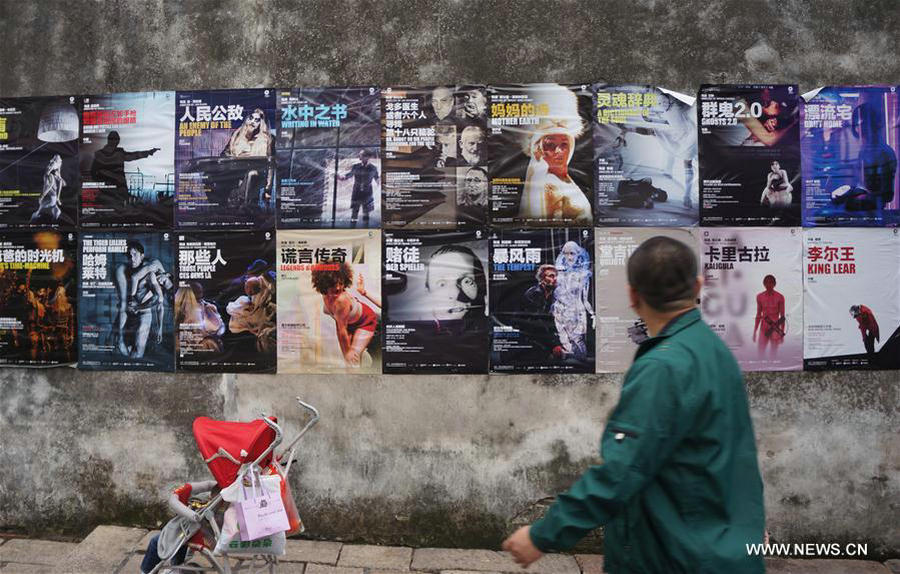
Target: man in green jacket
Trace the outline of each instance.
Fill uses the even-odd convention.
[[[619,403],[612,412],[601,440],[602,464],[590,467],[566,493],[560,494],[542,519],[513,533],[502,545],[523,568],[538,559],[543,552],[570,548],[594,528],[604,525],[605,571],[614,574],[737,574],[765,572],[763,557],[749,555],[746,545],[762,543],[764,531],[763,491],[748,403],[739,367],[727,347],[701,319],[696,303],[700,287],[696,258],[690,247],[667,237],[655,237],[643,243],[629,259],[627,266],[631,305],[646,324],[651,338],[641,343],[623,384]]]

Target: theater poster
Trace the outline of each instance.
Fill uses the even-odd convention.
[[[91,370],[174,371],[174,321],[173,316],[175,292],[174,237],[171,231],[138,233],[139,232],[87,232],[80,235],[79,296],[79,369]]]
[[[385,300],[385,347],[384,372],[389,374],[444,373],[487,373],[490,347],[487,268],[488,256],[487,234],[484,230],[445,232],[392,231],[384,231],[384,265],[383,284]]]
[[[81,188],[79,210],[79,225],[84,228],[111,228],[136,227],[171,229],[173,225],[175,186],[174,150],[175,146],[175,92],[125,93],[82,97],[82,126],[80,152]]]
[[[73,232],[46,231],[8,231],[0,234],[0,364],[29,367],[47,367],[75,363],[77,359],[76,332],[77,307],[76,238]]]
[[[177,233],[178,286],[175,296],[176,366],[178,371],[253,373],[274,373],[276,369],[277,321],[276,306],[275,231],[233,232]]]
[[[77,221],[77,198],[79,186],[78,156],[79,150],[80,100],[73,96],[0,98],[0,228],[75,228]]]
[[[646,240],[656,236],[666,236],[687,244],[695,252],[697,248],[696,229],[686,228],[656,228],[650,229],[630,227],[626,228],[599,228],[595,230],[596,258],[596,291],[598,295],[596,309],[597,372],[603,373],[624,372],[630,367],[639,344],[649,337],[646,325],[632,310],[628,291],[627,260],[638,246]]]
[[[822,88],[803,95],[806,101],[802,114],[801,144],[803,164],[804,227],[833,226],[871,227],[900,225],[900,179],[897,174],[898,156],[900,149],[900,102],[896,86],[842,86]]]
[[[805,311],[804,370],[900,369],[900,229],[848,229],[814,228],[804,230],[804,290]]]
[[[380,148],[380,89],[374,86],[361,87],[313,88],[278,90],[276,94],[278,121],[278,135],[276,139],[278,222],[279,229],[330,228],[378,228],[381,221],[382,162]]]
[[[536,230],[495,230],[490,236],[490,308],[492,323],[491,373],[593,373],[595,369],[595,317],[593,259],[593,228],[569,228]]]
[[[803,339],[802,232],[800,228],[720,228],[706,228],[700,231],[700,263],[702,271],[701,311],[703,318],[711,328],[728,346],[744,371],[768,371],[801,370],[803,365]]]
[[[277,128],[274,89],[250,89],[177,92],[175,162],[176,173],[175,222],[179,229],[272,229],[275,225],[275,189],[276,175],[275,144]]]
[[[801,225],[800,160],[800,100],[797,85],[701,85],[698,104],[699,118],[700,204],[700,221],[702,226],[797,226]]]
[[[591,85],[566,85],[545,83],[488,87],[490,122],[489,148],[490,168],[490,215],[492,224],[507,227],[545,227],[590,226],[594,223],[593,149],[592,134],[593,97]]]
[[[382,90],[383,140],[385,176],[384,213],[385,226],[391,228],[464,230],[482,226],[486,223],[488,198],[487,97],[483,86],[446,85],[423,88],[389,87]]]
[[[381,230],[279,230],[277,267],[278,279],[278,373],[378,374],[382,373],[381,350],[382,328],[381,272]]]
[[[697,138],[695,98],[651,86],[639,85],[599,85],[595,87],[595,111],[593,121],[593,134],[596,167],[595,178],[596,198],[595,213],[597,225],[615,227],[646,226],[695,226],[699,217]]]

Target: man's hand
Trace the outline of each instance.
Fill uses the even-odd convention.
[[[525,568],[543,556],[543,554],[532,542],[530,536],[530,526],[525,526],[520,528],[505,540],[502,545],[502,549],[510,553],[515,562]]]
[[[162,330],[160,327],[158,330],[157,328],[155,335],[155,339],[157,344],[162,344],[163,339],[163,335]]]

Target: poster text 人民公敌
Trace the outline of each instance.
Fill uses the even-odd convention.
[[[206,372],[239,372],[274,373],[276,369],[277,321],[276,308],[275,231],[220,232],[177,233],[178,288],[175,295],[176,370]]]
[[[42,231],[11,231],[0,234],[0,364],[33,367],[57,366],[77,362],[76,332],[77,308],[77,242],[74,232]]]
[[[595,112],[593,127],[596,168],[595,178],[596,200],[595,211],[597,225],[618,227],[643,226],[694,226],[699,219],[696,110],[693,104],[695,98],[649,86],[637,85],[599,85],[595,87]]]
[[[815,228],[804,230],[804,370],[881,369],[900,369],[900,229],[855,229]]]
[[[79,182],[78,155],[79,151],[80,101],[75,96],[55,96],[50,97],[0,98],[0,228],[49,228],[72,229],[76,226]]]
[[[275,149],[276,116],[274,89],[247,89],[177,92],[175,163],[176,167],[175,222],[179,229],[272,229],[275,225],[275,186],[276,172]]]
[[[381,374],[381,230],[350,230],[278,231],[278,373],[314,373]]]
[[[802,234],[800,228],[720,228],[704,228],[700,233],[700,262],[703,284],[701,295],[701,309],[703,318],[730,349],[744,371],[801,370],[803,365],[803,343]]]
[[[860,227],[900,225],[900,180],[897,176],[898,152],[900,148],[900,100],[896,87],[860,86],[824,87],[804,95],[806,102],[802,112],[801,144],[803,169],[804,226],[841,226]]]
[[[433,232],[400,230],[384,232],[384,273],[383,278],[385,305],[384,372],[389,374],[406,373],[487,373],[490,345],[487,266],[488,244],[486,231],[477,229],[470,231]]]
[[[487,217],[488,182],[487,131],[487,97],[483,86],[443,86],[424,88],[390,87],[382,91],[384,169],[385,173],[384,216],[386,228],[439,229],[464,230],[484,225]]]
[[[702,226],[799,226],[801,222],[800,211],[800,167],[799,130],[800,102],[797,85],[701,85],[697,104],[699,115],[700,221]]]
[[[173,312],[175,288],[174,244],[172,231],[154,232],[87,232],[80,235],[79,296],[79,368],[90,370],[174,371],[174,329]]]
[[[546,83],[536,84],[493,86],[488,87],[490,122],[489,146],[490,176],[490,219],[493,224],[509,227],[593,226],[593,152],[591,122],[593,99],[591,85],[565,85]]]
[[[276,150],[278,174],[278,227],[283,229],[379,227],[381,216],[380,89],[374,86],[361,87],[308,88],[277,91],[276,100],[279,122]]]
[[[593,229],[587,228],[493,231],[490,237],[490,311],[492,319],[491,371],[499,373],[593,373],[595,369],[595,315],[593,297]]]
[[[86,228],[142,227],[164,229],[172,229],[175,186],[174,150],[175,146],[175,92],[147,92],[98,95],[82,97],[82,127],[80,149],[81,187],[79,209],[79,225]]]

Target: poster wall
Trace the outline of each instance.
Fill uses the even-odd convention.
[[[293,373],[380,374],[382,370],[381,249],[381,230],[332,230],[298,231],[278,231],[278,373]]]

